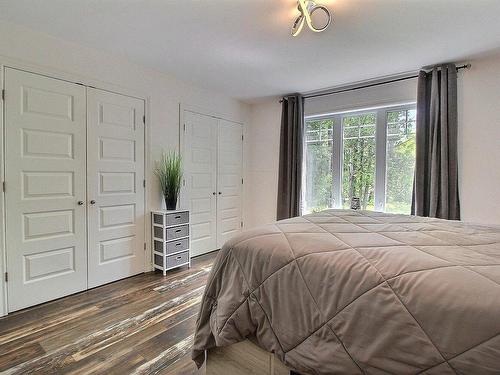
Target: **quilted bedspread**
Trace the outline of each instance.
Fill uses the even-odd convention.
[[[218,254],[204,294],[194,341],[193,358],[200,366],[204,359],[204,351],[215,346],[225,346],[249,338],[267,351],[273,352],[289,367],[303,374],[417,374],[500,374],[500,227],[485,226],[435,219],[363,211],[327,210],[322,212],[282,221],[242,233],[229,241]]]

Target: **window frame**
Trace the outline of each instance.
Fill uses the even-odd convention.
[[[343,155],[344,155],[343,142],[343,118],[370,113],[375,113],[375,155],[376,159],[375,164],[374,199],[375,207],[375,211],[385,212],[386,197],[387,165],[387,112],[416,110],[416,102],[408,102],[410,103],[397,104],[377,107],[347,110],[323,114],[304,116],[304,134],[306,134],[307,121],[316,120],[332,120],[333,126],[333,145],[332,156],[333,160],[332,177],[332,199],[333,203],[332,208],[341,209],[342,205]],[[304,147],[302,166],[303,164],[303,172],[302,207],[302,211],[305,211],[306,205],[305,195],[306,189],[307,165],[305,157],[307,144],[304,136],[303,149]]]

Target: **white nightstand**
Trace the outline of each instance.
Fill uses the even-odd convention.
[[[163,271],[163,275],[166,275],[166,271],[186,265],[190,267],[191,263],[190,258],[190,234],[189,211],[184,210],[152,211],[151,224],[152,222],[152,231],[153,264],[155,269],[159,269]]]

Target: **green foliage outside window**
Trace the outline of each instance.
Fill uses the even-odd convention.
[[[411,210],[411,202],[413,186],[414,171],[416,151],[416,141],[415,130],[416,114],[414,109],[410,111],[400,111],[388,112],[387,146],[386,189],[386,212],[409,214]]]
[[[360,205],[363,210],[369,209],[374,210],[374,192],[375,176],[376,146],[375,137],[376,117],[376,113],[366,113],[368,114],[355,115],[343,118],[343,151],[342,198],[343,208],[350,208],[352,198],[356,197],[360,198]]]
[[[306,170],[308,171],[306,179],[306,201],[308,206],[313,212],[332,207],[332,191],[333,177],[332,173],[333,125],[333,120],[319,120],[307,122],[306,137]]]

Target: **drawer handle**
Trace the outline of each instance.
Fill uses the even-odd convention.
[[[178,256],[177,255],[176,260],[181,260],[182,258],[182,256]]]
[[[178,233],[181,232],[181,229],[178,229],[174,232]]]
[[[174,245],[177,246],[175,247],[180,246],[182,245],[182,243],[178,243]]]
[[[176,216],[173,218],[178,219],[182,218],[180,217],[182,216]]]

